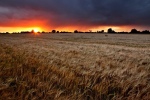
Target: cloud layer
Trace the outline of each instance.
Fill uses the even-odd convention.
[[[136,26],[149,27],[150,25],[150,0],[1,0],[0,3],[0,26],[11,26],[16,22],[22,22],[19,25],[25,26],[25,23],[30,21],[31,22],[37,20],[38,20],[38,24],[44,24],[48,26],[54,27],[73,26],[87,27],[104,26]]]

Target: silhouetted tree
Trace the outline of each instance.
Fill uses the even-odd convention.
[[[104,30],[100,30],[102,31],[97,31],[97,33],[104,33]]]
[[[74,33],[79,33],[78,30],[75,30]]]
[[[139,33],[141,32],[136,29],[132,29],[130,33]]]
[[[142,33],[150,33],[150,31],[149,30],[146,30],[142,31]]]
[[[108,31],[108,33],[117,33],[113,30],[112,29],[112,28],[109,28]]]
[[[52,30],[52,33],[56,33],[56,30]]]
[[[35,33],[35,31],[33,30],[31,30],[31,33]]]
[[[104,33],[104,30],[101,30],[101,33]]]
[[[9,32],[6,32],[6,34],[9,34]]]
[[[132,29],[130,33],[137,33],[137,30],[136,29]]]
[[[33,29],[31,32],[27,31],[21,31],[21,35],[22,34],[34,33]]]
[[[43,31],[42,31],[43,34],[47,32]]]
[[[56,32],[59,33],[59,31]]]

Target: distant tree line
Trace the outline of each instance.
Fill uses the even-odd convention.
[[[121,34],[125,33],[138,34],[150,34],[150,31],[149,30],[139,31],[136,29],[131,29],[131,31],[129,32],[123,32],[125,31],[121,32],[116,32],[113,30],[111,29],[113,28],[109,28],[107,32],[108,33],[121,33]]]
[[[123,32],[125,31],[119,32],[117,32],[111,28],[110,27],[107,31],[107,32],[104,31],[104,30],[93,32],[91,30],[83,32],[83,31],[74,30],[74,32],[63,31],[59,32],[60,31],[53,30],[50,32],[44,32],[46,33],[140,33],[138,34],[142,33],[146,33],[145,34],[147,33],[150,34],[150,31],[149,30],[139,31],[137,29],[133,29],[129,32]]]
[[[150,34],[150,31],[149,30],[139,31],[136,29],[131,29],[131,31],[130,32],[126,32],[122,31],[123,32],[117,32],[111,28],[110,27],[107,31],[107,32],[104,31],[104,30],[93,32],[92,31],[92,30],[87,31],[83,32],[83,31],[74,30],[74,32],[62,31],[52,30],[51,32],[47,32],[41,31],[43,32],[36,32],[38,33],[108,33],[112,34],[116,33],[121,34],[129,34],[127,33],[136,34]],[[35,31],[33,30],[31,31],[26,31],[16,32],[12,32],[15,33],[28,34],[35,33]],[[4,32],[2,33],[9,34],[9,32],[8,32]]]

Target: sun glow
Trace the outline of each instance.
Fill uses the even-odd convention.
[[[39,28],[33,28],[34,32],[37,33],[41,31],[41,29]]]

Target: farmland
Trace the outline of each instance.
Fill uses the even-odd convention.
[[[0,99],[31,99],[35,100],[39,99],[66,100],[108,100],[112,99],[131,100],[146,100],[150,99],[150,35],[128,34],[86,34],[62,33],[60,34],[41,34],[37,35],[31,34],[1,34],[0,37]]]

